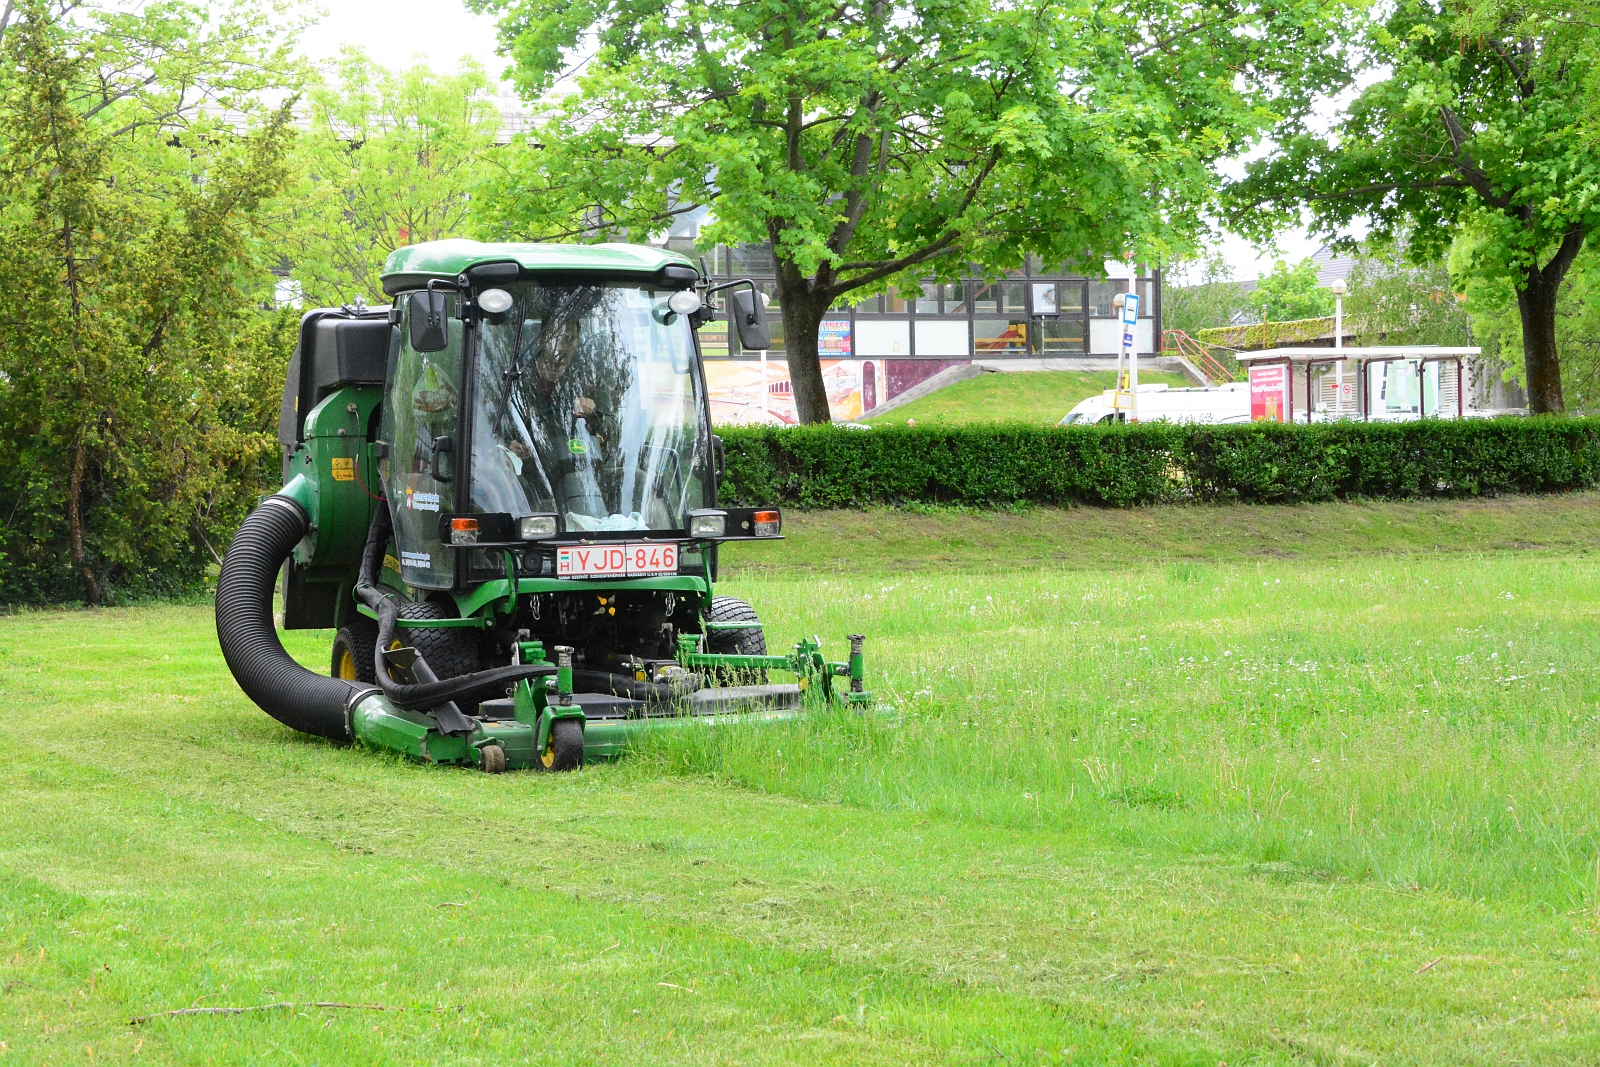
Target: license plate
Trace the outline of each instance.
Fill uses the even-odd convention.
[[[629,543],[560,547],[557,554],[557,572],[559,577],[635,576],[677,573],[678,567],[678,545],[674,543]]]

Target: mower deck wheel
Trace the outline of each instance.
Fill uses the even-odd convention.
[[[482,771],[492,774],[503,773],[506,769],[507,763],[504,748],[497,744],[486,745],[480,750]]]
[[[584,742],[582,728],[579,722],[573,719],[561,719],[553,722],[544,753],[540,754],[540,766],[543,770],[557,772],[573,770],[581,766],[584,760]]]

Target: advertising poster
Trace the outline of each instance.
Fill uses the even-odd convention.
[[[818,350],[821,357],[825,360],[829,358],[847,358],[852,355],[851,338],[851,325],[849,319],[824,319],[819,323],[818,342]]]
[[[1280,365],[1252,365],[1249,370],[1252,421],[1286,421],[1289,405],[1288,388],[1288,367]]]
[[[704,363],[712,423],[720,425],[744,425],[761,424],[792,425],[798,422],[786,360],[769,358],[764,367],[760,360],[708,360]],[[885,367],[882,360],[821,359],[821,366],[833,418],[843,420],[853,420],[885,399],[883,388]],[[767,377],[763,389],[763,369]]]

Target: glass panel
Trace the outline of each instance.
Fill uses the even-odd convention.
[[[763,243],[741,245],[730,250],[731,273],[737,275],[759,275],[770,276],[775,273],[775,265],[770,249]]]
[[[703,452],[688,321],[668,310],[670,292],[629,284],[544,286],[524,283],[507,286],[517,301],[506,324],[484,326],[478,361],[474,442],[472,501],[480,510],[518,515],[555,511],[562,515],[566,531],[581,532],[685,529],[688,510],[705,504]]]
[[[1076,314],[1082,312],[1084,305],[1084,291],[1085,287],[1082,281],[1078,279],[1062,279],[1056,281],[1056,294],[1060,311],[1064,314],[1071,313]]]
[[[885,313],[896,314],[906,314],[911,303],[896,291],[891,291],[882,297],[883,309]]]
[[[704,359],[719,359],[728,358],[731,354],[729,348],[729,325],[726,320],[705,322],[698,332],[701,349]]]
[[[999,302],[998,285],[977,279],[970,279],[967,283],[973,305],[974,312],[980,314],[985,313],[994,314],[1000,311]]]
[[[1027,325],[1025,320],[997,318],[980,318],[973,321],[973,334],[974,350],[976,355],[1013,354],[1024,354],[1027,350]]]
[[[1056,318],[1043,320],[1040,332],[1043,354],[1081,354],[1084,350],[1084,326],[1082,320],[1077,318]]]
[[[966,309],[963,297],[963,285],[959,282],[942,283],[938,286],[943,303],[943,314],[948,315],[966,315]]]
[[[1091,314],[1095,317],[1114,317],[1118,314],[1112,303],[1114,297],[1127,291],[1127,281],[1115,280],[1107,281],[1091,281],[1089,285]]]
[[[402,581],[424,588],[447,588],[454,584],[454,552],[438,540],[439,513],[455,510],[454,481],[455,453],[434,448],[440,438],[458,439],[463,326],[454,318],[456,296],[447,295],[448,347],[441,352],[419,353],[411,348],[409,337],[409,301],[402,301],[404,317],[399,331],[401,343],[392,349],[389,392],[385,399],[382,438],[391,445],[382,474],[391,508]],[[434,477],[435,462],[440,476]]]
[[[940,311],[939,300],[940,286],[934,283],[924,283],[921,287],[921,294],[916,302],[916,313],[920,315],[937,315]]]
[[[877,296],[873,296],[865,299],[855,305],[855,310],[857,314],[876,314],[881,312],[881,298]]]
[[[779,356],[785,351],[784,334],[780,300],[775,282],[758,283],[758,289],[767,296],[766,313],[770,336],[769,356]]]
[[[1001,286],[1003,300],[1002,311],[1009,313],[1026,313],[1027,308],[1026,299],[1026,282],[1004,282]]]

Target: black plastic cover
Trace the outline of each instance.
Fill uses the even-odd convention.
[[[290,362],[280,412],[278,440],[288,450],[302,441],[305,416],[328,394],[346,385],[382,385],[385,379],[393,327],[389,324],[388,308],[378,306],[358,316],[343,309],[314,309],[302,318],[299,341]]]

